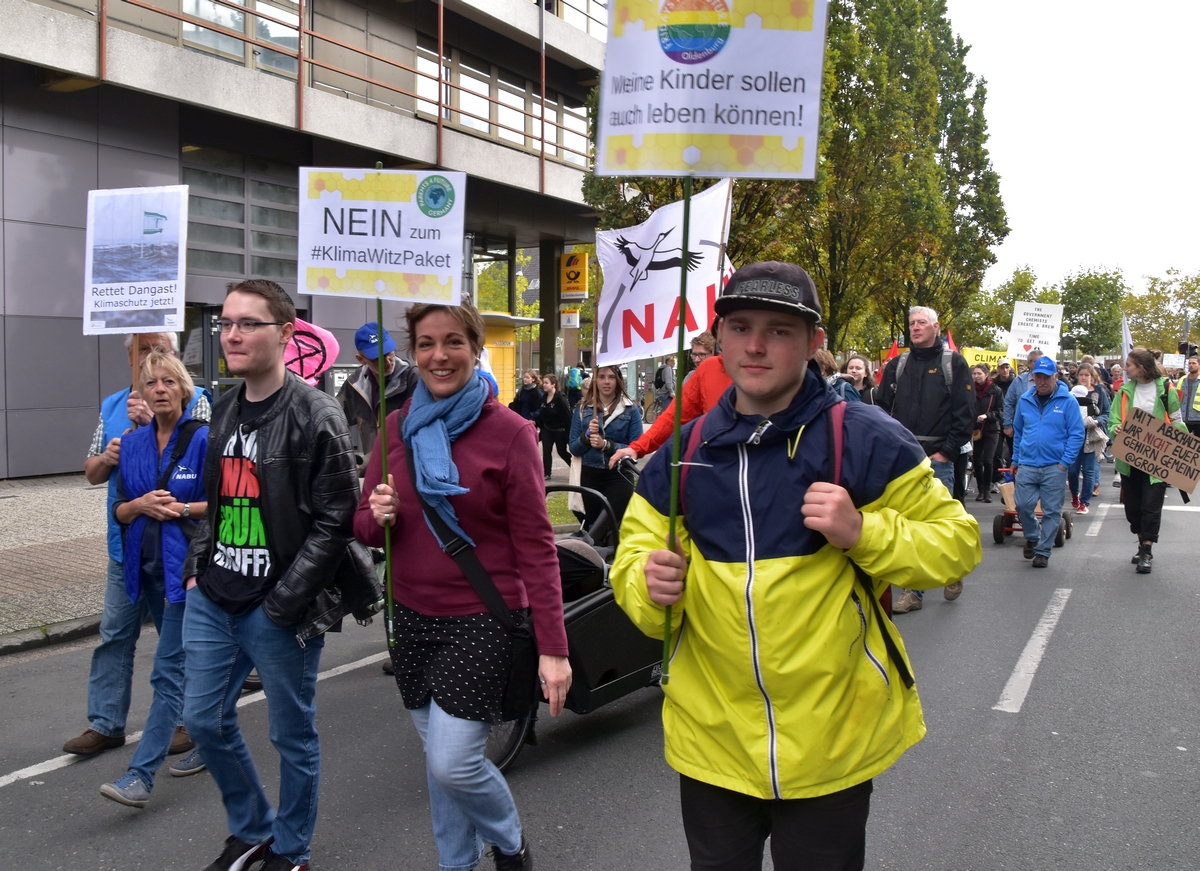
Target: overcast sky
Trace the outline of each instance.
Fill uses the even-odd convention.
[[[1200,3],[1193,0],[1147,0],[1141,4],[1108,0],[1042,0],[1036,3],[990,3],[979,0],[947,0],[952,27],[970,47],[968,69],[987,80],[989,144],[1011,230],[984,285],[992,287],[1006,280],[1017,266],[1029,265],[1042,283],[1056,283],[1082,267],[1120,268],[1134,290],[1144,289],[1147,275],[1163,275],[1171,266],[1189,275],[1200,271],[1200,112],[1197,102]]]

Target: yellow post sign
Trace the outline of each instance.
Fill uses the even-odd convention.
[[[580,252],[563,254],[561,258],[561,300],[586,300],[588,296],[589,266],[588,260],[589,254]]]

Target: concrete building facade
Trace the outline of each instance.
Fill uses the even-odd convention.
[[[271,277],[292,293],[302,317],[333,331],[342,345],[338,363],[353,363],[353,330],[374,316],[374,303],[296,294],[297,167],[346,166],[458,170],[468,174],[466,229],[482,262],[515,256],[517,248],[537,248],[543,324],[540,359],[553,360],[557,335],[558,255],[565,245],[594,240],[594,217],[582,200],[581,187],[588,159],[586,99],[603,63],[605,7],[596,0],[247,0],[0,0],[0,478],[80,470],[103,397],[129,383],[130,373],[120,338],[81,335],[87,193],[94,189],[189,184],[189,226],[186,324],[180,337],[196,380],[219,390],[228,383],[213,325],[228,282],[250,277]],[[385,327],[400,332],[402,306],[385,305]]]

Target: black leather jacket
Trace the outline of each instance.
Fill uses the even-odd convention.
[[[267,617],[281,626],[294,627],[300,644],[328,630],[338,631],[345,613],[364,620],[377,610],[383,596],[367,549],[353,540],[352,519],[359,497],[358,480],[344,413],[335,399],[288,373],[279,397],[268,411],[248,426],[258,430],[258,474],[263,508],[263,521],[274,563],[287,568],[262,604]],[[209,505],[190,547],[183,571],[186,579],[205,571],[213,549],[221,451],[236,427],[244,386],[220,398],[213,410],[203,477]]]

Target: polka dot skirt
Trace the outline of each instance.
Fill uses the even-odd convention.
[[[457,617],[429,617],[395,603],[396,646],[391,652],[397,682],[406,709],[424,707],[431,695],[445,712],[461,719],[497,723],[502,721],[501,708],[511,662],[511,641],[505,628],[489,613]],[[513,611],[514,620],[520,624],[527,619],[527,611]]]

